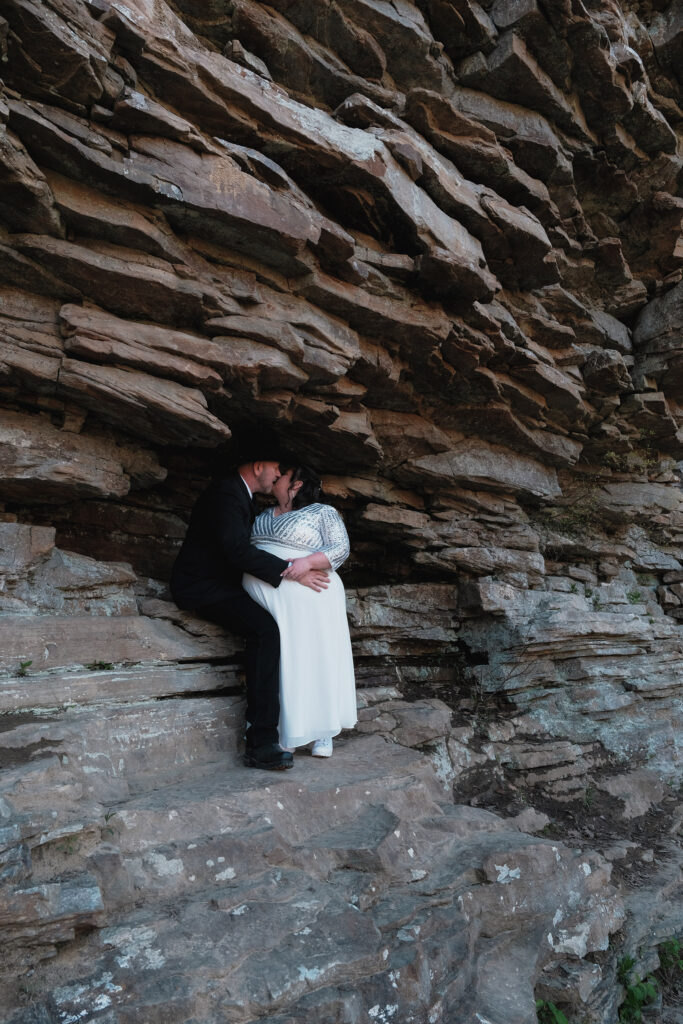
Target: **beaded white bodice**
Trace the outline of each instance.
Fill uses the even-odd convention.
[[[327,555],[332,569],[336,570],[347,558],[350,550],[348,535],[342,519],[336,509],[326,504],[315,503],[301,509],[275,516],[273,507],[268,509],[256,517],[252,530],[251,540],[256,546],[275,543],[287,548],[302,550],[302,555],[316,551],[322,551]]]

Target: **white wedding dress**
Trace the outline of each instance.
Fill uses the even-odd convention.
[[[250,596],[273,615],[280,629],[280,711],[279,734],[281,746],[294,748],[314,740],[330,738],[357,722],[354,672],[343,583],[335,571],[349,555],[348,536],[339,513],[329,505],[317,503],[276,517],[272,508],[257,516],[252,529],[252,544],[289,561],[322,550],[330,560],[329,587],[318,593],[296,582],[283,580],[277,589],[249,574],[243,575],[243,586]]]

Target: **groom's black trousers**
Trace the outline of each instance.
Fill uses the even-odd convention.
[[[280,711],[279,678],[280,639],[278,625],[270,613],[253,600],[245,591],[241,591],[216,603],[196,609],[197,614],[245,637],[246,641],[245,663],[247,696],[246,720],[249,724],[246,734],[246,744],[248,749],[278,742],[278,724]]]

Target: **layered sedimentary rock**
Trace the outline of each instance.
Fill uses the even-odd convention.
[[[680,496],[683,269],[680,83],[683,29],[678,3],[500,0],[185,3],[0,0],[0,697],[3,716],[0,877],[5,899],[1,927],[12,984],[4,985],[0,1011],[11,1023],[297,1020],[535,1021],[534,994],[593,1024],[612,1024],[621,995],[615,965],[624,952],[652,971],[658,942],[682,929],[676,901],[683,599]],[[353,551],[345,572],[361,702],[359,732],[322,779],[303,763],[300,782],[249,778],[236,767],[241,703],[240,643],[172,605],[166,581],[195,497],[227,455],[230,437],[266,424],[318,469],[349,527]]]

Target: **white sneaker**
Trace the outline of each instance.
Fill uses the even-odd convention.
[[[314,742],[311,753],[315,757],[328,757],[332,756],[333,750],[333,742],[331,737],[323,739],[320,739]]]

